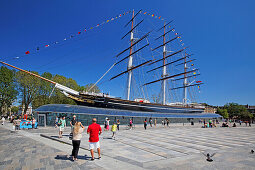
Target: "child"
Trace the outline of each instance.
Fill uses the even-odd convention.
[[[112,126],[111,130],[113,133],[112,137],[115,141],[115,136],[117,128],[117,124],[114,122]]]

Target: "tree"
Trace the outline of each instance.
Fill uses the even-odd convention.
[[[39,93],[40,88],[41,84],[41,82],[39,78],[35,77],[21,71],[18,71],[16,74],[16,80],[18,84],[18,88],[20,93],[22,106],[24,106],[24,112],[25,114],[29,106],[32,102],[37,96]],[[33,73],[38,75],[38,73],[36,72],[31,72]]]
[[[54,87],[54,85],[49,82],[48,82],[44,80],[38,79],[41,81],[39,90],[38,94],[32,102],[33,109],[34,108],[38,108],[38,107],[43,105],[50,104],[51,102],[50,96],[52,91]],[[46,72],[41,75],[41,76],[50,80],[54,77],[53,76],[51,73],[47,72]]]
[[[0,71],[0,100],[1,114],[6,114],[8,109],[17,97],[18,93],[15,87],[14,78],[15,73],[14,71],[9,69],[6,67],[1,66]]]
[[[224,119],[228,119],[229,117],[229,115],[227,109],[222,109],[218,108],[216,113],[221,115]]]
[[[18,113],[19,107],[17,106],[12,106],[11,108],[11,112],[14,113]]]
[[[232,118],[246,119],[251,116],[247,110],[243,105],[240,105],[236,103],[228,103],[222,108],[227,109],[228,114],[229,112],[229,117]]]
[[[80,86],[79,88],[79,91],[86,91],[84,92],[88,91],[86,92],[92,92],[99,93],[100,91],[99,87],[92,83],[88,84],[84,86]],[[91,88],[93,85],[94,87],[91,89]]]

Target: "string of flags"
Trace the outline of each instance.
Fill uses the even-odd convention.
[[[103,25],[119,18],[127,14],[132,13],[132,11],[128,11],[114,17],[110,17],[112,18],[106,20],[101,23],[96,25],[97,26],[90,27],[86,27],[82,32],[81,30],[76,33],[77,34],[72,34],[68,37],[65,38],[60,41],[56,41],[52,43],[51,43],[41,46],[36,47],[36,49],[32,49],[27,51],[25,51],[25,55],[31,54],[35,53],[39,51],[43,48],[47,48],[51,46],[58,44],[63,41],[66,41],[84,33],[95,28],[99,27]],[[150,14],[152,13],[140,11],[141,14],[147,15],[157,19],[159,19],[163,21],[166,20],[166,19],[160,16],[154,15],[156,14]],[[181,36],[176,37],[178,38],[181,46],[184,46],[183,39],[182,41]],[[174,28],[173,30],[172,28],[172,32],[175,32],[175,35],[178,35],[177,31],[176,33]],[[14,58],[18,59],[23,55]],[[169,28],[171,27],[170,25]]]
[[[36,49],[32,49],[24,52],[25,55],[32,54],[39,51],[43,48],[47,48],[54,45],[59,44],[61,42],[66,41],[82,34],[83,33],[101,26],[105,24],[115,20],[127,14],[131,13],[131,11],[127,11],[127,12],[122,13],[114,17],[112,17],[109,19],[108,19],[101,23],[96,25],[96,26],[91,27],[87,27],[82,30],[79,31],[75,34],[71,34],[70,36],[63,39],[59,41],[54,41],[56,42],[51,43],[36,47]],[[14,57],[17,59],[21,57],[22,55],[19,57]]]
[[[140,11],[141,14],[147,15],[153,17],[151,18],[159,19],[163,21],[167,20],[166,19],[160,16],[154,15],[156,14],[150,14],[152,13]],[[182,41],[181,36],[176,37],[178,38],[181,46],[184,46],[183,39]],[[173,30],[172,28],[172,32],[175,32],[175,35],[178,35],[177,31],[176,33],[174,28]],[[169,28],[172,26],[168,26]]]

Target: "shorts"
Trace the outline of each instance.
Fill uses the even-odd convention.
[[[59,130],[60,131],[64,131],[64,127],[60,127]]]
[[[100,144],[99,141],[97,142],[89,142],[89,150],[96,148],[100,148]]]

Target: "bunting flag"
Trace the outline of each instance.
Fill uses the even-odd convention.
[[[25,54],[30,54],[30,52],[28,51],[26,51]]]
[[[195,75],[196,73],[197,72],[192,73]]]
[[[191,64],[191,66],[194,66],[194,64]]]
[[[196,83],[201,83],[203,81],[196,81]]]

